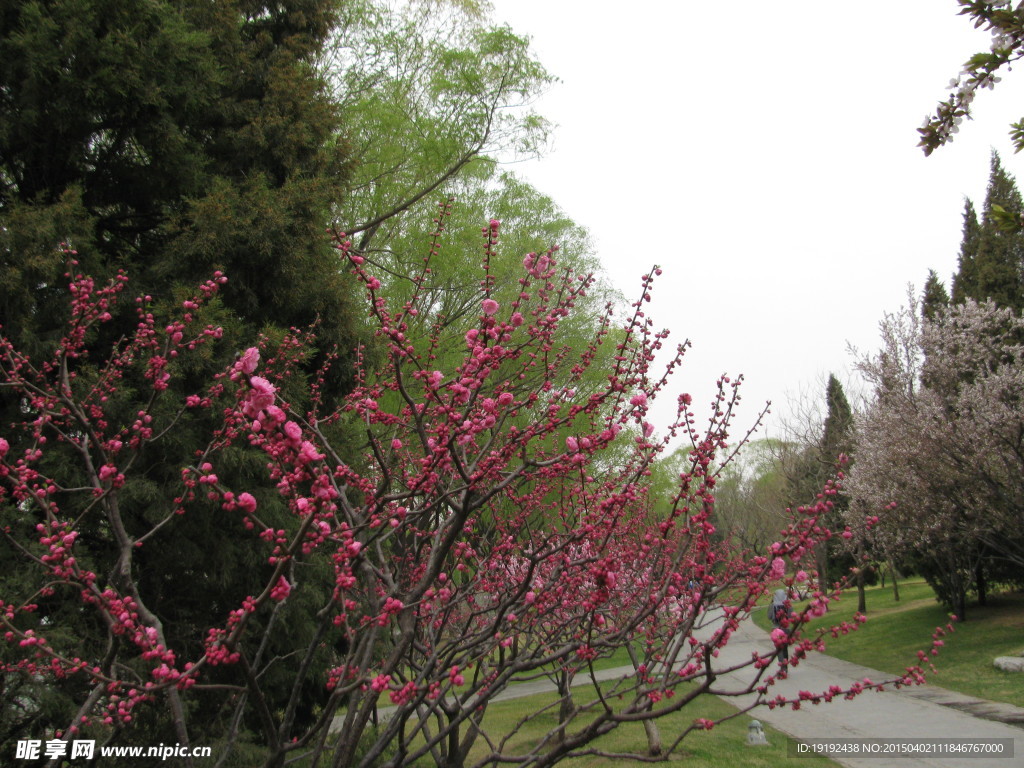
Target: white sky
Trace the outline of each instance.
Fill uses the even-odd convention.
[[[877,346],[877,321],[903,304],[908,282],[921,287],[931,267],[948,283],[957,263],[964,197],[983,202],[992,148],[1000,152],[1005,166],[1024,183],[1024,156],[1014,156],[1008,136],[1009,123],[1024,116],[1022,73],[1011,73],[975,101],[975,121],[966,123],[954,142],[925,159],[915,132],[969,56],[987,48],[988,36],[958,15],[956,0],[869,0],[853,3],[767,3],[762,0],[586,3],[575,0],[494,0],[495,19],[530,37],[538,58],[559,79],[536,108],[557,124],[551,151],[544,158],[514,168],[592,232],[603,265],[629,299],[637,294],[640,275],[654,262],[665,268],[649,312],[658,327],[669,327],[676,342],[689,337],[694,346],[675,380],[675,392],[689,391],[702,406],[720,373],[745,374],[743,411],[735,426],[747,426],[766,399],[774,403],[768,434],[776,434],[788,400],[803,390],[822,398],[828,372],[850,377],[849,343],[867,352]]]

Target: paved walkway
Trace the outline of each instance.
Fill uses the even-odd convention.
[[[806,704],[799,710],[759,707],[748,714],[797,740],[824,739],[1013,739],[1013,757],[957,757],[949,755],[894,757],[879,756],[832,758],[842,766],[869,768],[1021,768],[1024,764],[1024,708],[979,699],[929,685],[882,692],[867,692],[849,701],[842,699],[819,705]],[[891,677],[885,673],[820,654],[812,654],[791,671],[789,678],[772,686],[772,695],[796,696],[799,691],[823,692],[831,685],[844,685],[867,678],[879,682]],[[750,660],[753,652],[765,653],[772,647],[768,634],[747,620],[715,660],[722,669]],[[550,682],[543,680],[511,686],[495,698],[499,700],[525,697],[554,690]],[[634,674],[631,666],[599,671],[599,679],[613,679]],[[722,676],[738,687],[753,677],[751,668]],[[740,708],[754,702],[754,696],[727,699]],[[581,676],[576,684],[590,683],[589,678]],[[711,635],[713,623],[702,634]]]
[[[959,757],[948,755],[897,758],[884,756],[833,758],[842,765],[870,768],[1019,768],[1024,765],[1024,709],[982,700],[926,685],[892,691],[864,693],[850,701],[838,700],[816,706],[805,703],[800,710],[760,707],[749,714],[798,740],[827,739],[1013,739],[1013,757]],[[795,696],[800,691],[823,692],[832,684],[843,685],[868,678],[880,682],[890,677],[884,673],[821,654],[812,654],[792,670],[789,679],[777,682],[771,689],[773,695]],[[753,652],[764,653],[772,647],[766,632],[747,621],[721,652],[718,661],[724,668],[750,659]],[[745,670],[731,675],[737,683],[751,678],[750,670]],[[740,706],[755,701],[752,696],[735,702]]]

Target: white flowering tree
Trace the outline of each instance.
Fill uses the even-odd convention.
[[[876,400],[859,419],[857,458],[848,487],[855,500],[856,514],[863,516],[864,507],[882,518],[872,535],[884,555],[895,556],[912,551],[931,561],[957,616],[964,617],[966,598],[982,556],[988,553],[1007,563],[1024,566],[1024,442],[1024,370],[1022,366],[1024,321],[1010,310],[971,301],[938,312],[932,320],[921,320],[916,301],[881,323],[883,346],[877,354],[860,362],[859,369],[876,388]]]

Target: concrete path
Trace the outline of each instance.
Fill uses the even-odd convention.
[[[800,710],[760,707],[749,714],[798,740],[819,739],[1012,739],[1013,756],[960,757],[948,754],[895,757],[878,754],[867,757],[830,757],[842,765],[876,768],[1019,768],[1024,765],[1024,709],[985,701],[926,685],[894,691],[864,693],[850,701],[840,700],[818,705],[804,704]],[[799,691],[824,692],[833,684],[843,685],[868,678],[879,683],[888,678],[887,674],[820,654],[812,654],[792,670],[789,679],[777,682],[770,690],[772,695],[796,696]],[[721,652],[718,661],[724,668],[750,659],[753,652],[766,653],[772,646],[767,634],[748,621]],[[750,670],[732,673],[733,681],[742,682],[751,678]],[[733,702],[740,706],[754,702],[755,696]]]
[[[839,699],[820,705],[805,704],[799,711],[759,706],[748,714],[799,741],[818,739],[1012,739],[1012,756],[957,757],[952,754],[892,757],[881,753],[866,757],[829,756],[841,765],[856,768],[1024,768],[1024,708],[982,700],[927,685],[893,691],[864,693],[850,701]],[[844,686],[867,678],[877,682],[888,679],[887,674],[821,654],[813,654],[793,668],[787,680],[779,681],[770,689],[772,697],[781,694],[795,697],[801,689],[820,694],[832,685]],[[716,659],[722,669],[750,660],[754,652],[765,654],[772,648],[768,634],[747,620]],[[512,685],[497,696],[495,700],[520,698],[555,690],[550,680]],[[753,675],[750,668],[722,675],[724,688],[741,688]],[[633,675],[632,666],[602,670],[597,675],[602,681]],[[730,697],[726,700],[741,708],[756,702],[756,694],[745,697]],[[712,622],[698,634],[709,637],[716,622]],[[590,684],[589,677],[579,676],[575,684]],[[391,708],[383,708],[379,715],[386,720]]]
[[[890,691],[864,693],[852,700],[840,699],[821,705],[804,704],[799,711],[759,706],[748,714],[799,741],[818,739],[1012,739],[1012,756],[958,757],[950,754],[894,757],[882,753],[866,757],[829,756],[842,766],[870,768],[1024,768],[1024,708],[982,700],[929,685]],[[801,689],[820,694],[833,685],[845,686],[866,678],[879,682],[890,678],[885,673],[820,654],[812,654],[792,670],[788,679],[771,686],[771,698],[779,694],[795,697]],[[766,653],[773,647],[767,633],[748,620],[720,652],[717,663],[723,669],[750,660],[753,652]],[[553,685],[545,680],[511,686],[495,698],[499,700],[517,698],[553,691]],[[721,676],[730,682],[724,687],[741,688],[753,675],[750,668]],[[633,675],[632,666],[602,670],[597,674],[602,681]],[[726,698],[741,709],[755,702],[756,696]],[[718,622],[712,622],[698,634],[709,637]],[[588,684],[590,679],[582,675],[575,684]]]

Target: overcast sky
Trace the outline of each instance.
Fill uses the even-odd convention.
[[[762,0],[586,3],[571,0],[494,0],[495,19],[530,37],[538,58],[559,79],[536,107],[557,125],[551,149],[541,160],[516,165],[516,171],[555,199],[567,213],[592,232],[601,260],[617,285],[632,298],[642,273],[655,262],[664,268],[650,312],[656,324],[694,342],[689,361],[676,377],[676,392],[690,391],[698,402],[709,401],[718,374],[745,374],[743,424],[749,422],[767,399],[775,402],[768,432],[777,435],[787,399],[805,390],[823,399],[823,383],[829,372],[850,377],[849,343],[866,351],[876,347],[878,320],[904,303],[908,282],[920,287],[931,267],[948,283],[956,267],[965,195],[983,202],[991,150],[999,151],[1009,171],[1024,180],[1024,160],[1014,155],[1008,137],[1008,123],[1024,116],[1021,73],[1009,73],[995,90],[978,95],[974,122],[966,123],[954,143],[925,158],[917,144],[916,129],[946,94],[947,84],[970,55],[987,47],[988,36],[959,15],[956,0],[880,0],[851,3],[767,3]]]

